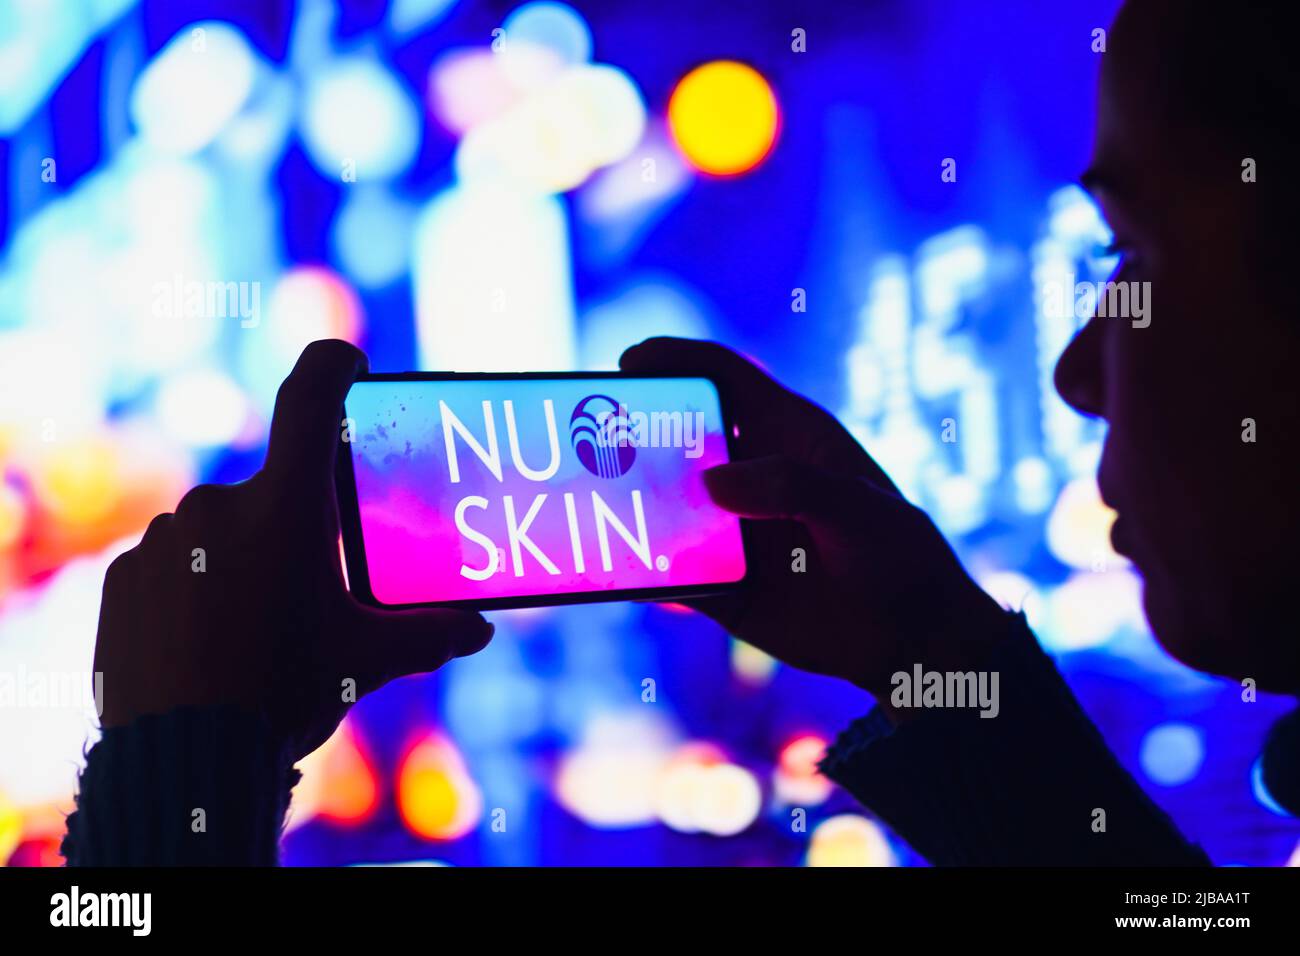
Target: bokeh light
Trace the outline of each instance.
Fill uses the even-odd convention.
[[[88,525],[101,521],[115,506],[123,495],[122,463],[118,447],[104,436],[83,438],[61,444],[42,462],[37,487],[42,503],[56,519],[72,525]]]
[[[781,750],[773,776],[774,796],[779,803],[788,806],[813,806],[824,802],[832,793],[833,785],[829,779],[821,774],[818,765],[827,748],[827,741],[817,734],[804,734],[791,739]]]
[[[578,12],[566,4],[546,0],[524,4],[512,12],[502,24],[504,34],[500,52],[502,68],[518,87],[527,88],[547,81],[565,67],[586,62],[590,59],[593,42],[589,27]]]
[[[812,832],[805,863],[811,867],[888,867],[897,865],[896,857],[886,837],[878,824],[868,818],[854,814],[843,814],[821,821]]]
[[[1156,727],[1147,733],[1142,742],[1139,759],[1143,770],[1150,779],[1164,786],[1175,786],[1183,784],[1193,778],[1200,769],[1205,758],[1205,748],[1202,732],[1194,726],[1171,722]]]
[[[288,271],[279,281],[272,292],[268,308],[273,343],[280,358],[294,361],[308,342],[324,338],[337,338],[349,341],[358,340],[362,320],[360,306],[356,295],[346,283],[329,270],[313,267],[307,267]]]
[[[447,51],[433,65],[428,80],[428,99],[435,118],[450,132],[459,135],[502,114],[526,95],[527,90],[521,87],[502,69],[498,56],[487,49],[469,48]]]
[[[477,786],[470,777],[458,752],[452,744],[440,735],[431,734],[412,746],[400,763],[397,781],[397,804],[403,823],[415,835],[425,840],[438,841],[454,840],[468,832],[477,824],[482,812],[482,798]]]
[[[471,129],[460,144],[456,159],[457,173],[462,180],[512,183],[546,192],[564,192],[580,185],[599,168],[625,158],[640,141],[645,125],[645,110],[637,86],[624,71],[611,66],[595,64],[569,68],[512,109]]]
[[[668,105],[668,119],[674,140],[689,162],[698,170],[716,176],[733,176],[749,171],[759,164],[772,149],[778,130],[778,107],[772,88],[758,71],[743,63],[723,60],[708,63],[696,68],[682,78],[674,90]]]
[[[17,489],[6,483],[0,482],[0,551],[13,547],[20,537],[24,529],[27,510],[26,501]]]
[[[252,89],[256,71],[255,58],[243,36],[227,24],[216,22],[195,23],[177,34],[142,73],[134,89],[131,102],[131,116],[143,136],[159,149],[179,153],[194,152],[211,142],[245,102]]]
[[[341,824],[356,826],[370,818],[380,805],[380,783],[378,771],[359,730],[351,719],[346,719],[326,743],[298,764],[303,778],[294,790],[289,824],[296,827],[315,817]]]
[[[1094,478],[1089,476],[1074,480],[1065,486],[1056,502],[1046,528],[1047,542],[1054,555],[1066,564],[1079,569],[1099,570],[1106,566],[1121,566],[1127,561],[1114,551],[1109,539],[1109,533],[1116,514],[1105,505],[1101,498]]]
[[[683,833],[705,833],[717,836],[733,835],[747,829],[758,816],[763,801],[760,784],[749,771],[727,761],[720,748],[706,742],[684,745],[664,767],[657,785],[656,806],[659,817],[668,826]]]
[[[23,830],[23,818],[17,807],[5,798],[4,794],[0,791],[0,865],[8,860],[11,854],[19,844]]]
[[[249,413],[246,395],[234,381],[218,371],[209,369],[183,373],[168,378],[162,385],[157,399],[159,420],[163,427],[185,444],[200,447],[209,447],[233,444],[242,432]]]
[[[392,74],[380,64],[368,59],[352,58],[333,64],[319,75],[308,90],[303,126],[304,137],[310,153],[321,172],[328,176],[358,182],[391,177],[403,171],[413,159],[418,148],[420,131],[419,110],[412,98]]]
[[[670,757],[666,729],[648,717],[628,714],[604,716],[592,722],[587,728],[585,740],[562,759],[555,783],[555,791],[561,805],[590,825],[604,829],[623,829],[645,825],[655,821],[657,812],[656,788]]]
[[[409,267],[414,217],[409,205],[394,198],[381,187],[359,188],[348,197],[336,220],[333,232],[333,246],[344,269],[359,285],[370,288],[383,287],[402,278]]]
[[[732,667],[738,678],[748,684],[759,686],[771,680],[780,666],[780,662],[772,656],[748,643],[733,639],[730,645]]]

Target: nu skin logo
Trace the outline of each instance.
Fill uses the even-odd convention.
[[[604,478],[615,478],[627,473],[636,459],[636,447],[628,425],[627,411],[612,398],[599,394],[587,396],[579,401],[570,419],[570,435],[573,448],[580,462],[591,474]]]

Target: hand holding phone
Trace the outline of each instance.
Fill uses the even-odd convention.
[[[476,652],[490,640],[492,627],[478,615],[460,610],[389,611],[360,605],[344,588],[338,560],[338,526],[332,485],[342,400],[358,371],[366,368],[365,354],[345,342],[329,340],[309,344],[277,395],[266,465],[250,479],[235,485],[200,485],[186,494],[174,513],[156,516],[138,545],[113,560],[106,573],[95,652],[95,671],[103,674],[102,723],[107,728],[180,707],[230,706],[264,715],[295,758],[309,753],[330,736],[353,700],[396,677],[438,668],[450,658]]]
[[[889,710],[891,675],[919,661],[936,670],[966,670],[979,666],[991,647],[1008,634],[1007,615],[967,574],[927,514],[907,502],[877,463],[833,416],[806,398],[785,388],[748,360],[716,343],[656,337],[626,351],[619,362],[625,373],[706,376],[715,383],[732,417],[734,463],[718,467],[705,476],[712,498],[722,507],[747,519],[750,578],[734,593],[682,602],[717,620],[732,634],[801,669],[846,679],[871,692],[896,720],[909,714]]]

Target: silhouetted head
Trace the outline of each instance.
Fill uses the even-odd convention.
[[[1103,498],[1120,513],[1112,537],[1143,575],[1146,614],[1161,645],[1189,665],[1289,692],[1300,690],[1300,634],[1297,629],[1297,545],[1300,537],[1300,265],[1295,256],[1300,227],[1293,160],[1300,82],[1281,14],[1200,0],[1130,0],[1113,23],[1103,57],[1094,152],[1086,182],[1101,204],[1123,258],[1115,282],[1151,283],[1145,328],[1126,318],[1094,316],[1059,360],[1056,386],[1070,404],[1109,423],[1099,475]]]

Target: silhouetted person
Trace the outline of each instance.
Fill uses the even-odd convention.
[[[1134,0],[1120,12],[1104,55],[1094,161],[1086,179],[1103,206],[1124,262],[1114,280],[1151,282],[1149,326],[1097,316],[1080,332],[1057,366],[1057,389],[1076,409],[1110,424],[1099,475],[1104,498],[1119,511],[1114,541],[1143,575],[1146,613],[1161,645],[1193,667],[1292,695],[1300,691],[1300,645],[1294,633],[1293,555],[1300,532],[1297,360],[1300,326],[1292,262],[1297,207],[1289,150],[1300,87],[1278,15],[1195,0]],[[929,518],[902,498],[884,472],[833,417],[720,345],[654,338],[623,354],[625,371],[708,375],[719,382],[740,426],[738,461],[708,473],[709,491],[721,506],[754,520],[753,584],[744,595],[693,602],[732,634],[799,668],[848,680],[874,694],[879,704],[831,747],[824,768],[933,862],[944,864],[1207,864],[1119,766],[1018,614],[1006,613],[971,580]],[[214,862],[272,863],[296,760],[326,740],[341,718],[340,682],[354,676],[365,690],[483,647],[491,629],[479,616],[459,611],[382,612],[357,606],[340,583],[332,478],[342,400],[364,357],[342,342],[310,345],[280,392],[264,471],[239,486],[195,488],[172,514],[155,519],[140,545],[114,562],[106,579],[96,658],[105,680],[104,739],[92,749],[64,847],[72,864]],[[977,710],[892,707],[890,676],[918,665],[931,672],[999,672],[999,715],[985,720]],[[1295,714],[1275,731],[1263,766],[1274,796],[1299,806]],[[191,838],[193,807],[204,807],[215,841]],[[207,573],[189,570],[194,547],[207,549]],[[790,573],[791,551],[807,549],[807,572]],[[1258,183],[1242,179],[1246,159],[1256,162]],[[1244,419],[1254,419],[1257,440],[1243,442]]]

